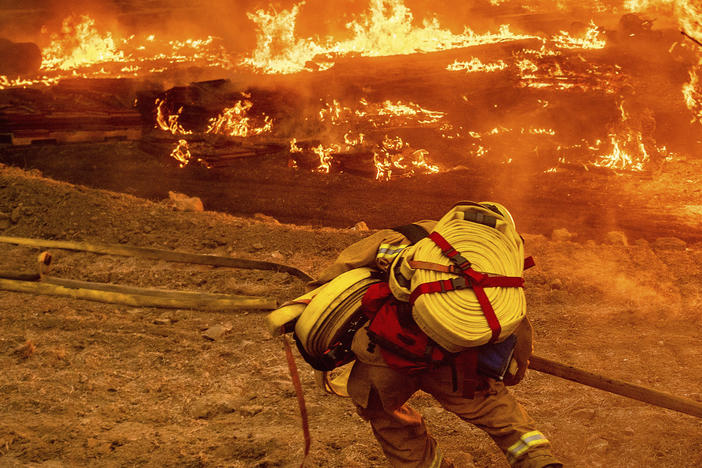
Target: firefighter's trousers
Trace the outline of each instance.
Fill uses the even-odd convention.
[[[353,347],[357,357],[348,382],[349,392],[360,415],[370,422],[375,435],[392,466],[406,468],[441,467],[442,456],[435,441],[428,433],[422,416],[405,403],[418,389],[431,394],[443,407],[488,433],[504,453],[512,466],[520,468],[540,468],[552,464],[561,466],[551,453],[549,442],[535,427],[534,422],[503,384],[487,378],[471,399],[464,397],[462,393],[454,392],[455,374],[449,366],[413,374],[398,371],[387,366],[377,350],[367,346],[367,335],[361,331],[355,338]]]

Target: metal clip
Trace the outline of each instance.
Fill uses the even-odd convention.
[[[450,280],[452,284],[453,290],[458,290],[471,288],[472,287],[470,282],[467,278],[463,277],[458,277],[460,278],[454,278],[450,279]]]

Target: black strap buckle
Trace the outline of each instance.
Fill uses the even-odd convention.
[[[459,253],[458,252],[454,255],[449,257],[450,260],[462,271],[467,269],[471,267],[471,262],[464,257]]]
[[[467,289],[471,288],[471,284],[469,280],[467,278],[463,277],[457,277],[459,278],[454,278],[450,279],[450,280],[452,284],[453,290],[458,290]]]

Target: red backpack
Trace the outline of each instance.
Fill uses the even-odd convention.
[[[449,354],[430,339],[412,320],[410,304],[398,300],[393,296],[387,282],[373,284],[366,292],[362,300],[363,310],[370,320],[367,332],[372,343],[379,346],[383,357],[387,364],[395,368],[411,371],[420,371],[435,367],[447,361]]]

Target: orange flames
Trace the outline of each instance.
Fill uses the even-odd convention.
[[[659,151],[652,142],[650,136],[645,136],[642,127],[646,127],[645,116],[635,116],[642,121],[635,121],[625,109],[623,101],[619,106],[621,120],[616,133],[610,133],[609,137],[611,144],[611,149],[609,153],[599,156],[598,160],[592,163],[593,166],[632,171],[642,171],[651,158],[650,151]]]
[[[625,0],[623,5],[624,9],[633,12],[642,12],[648,10],[668,7],[672,7],[676,0]]]
[[[125,52],[117,50],[112,35],[108,32],[102,35],[95,29],[95,20],[87,16],[81,16],[70,16],[63,21],[60,33],[51,35],[51,45],[42,51],[43,58],[42,69],[47,71],[60,70],[72,70],[87,65],[91,65],[109,62],[123,62]]]
[[[11,88],[24,88],[33,86],[40,85],[50,86],[55,84],[59,81],[56,79],[51,79],[47,77],[40,79],[28,79],[19,77],[11,79],[4,75],[0,75],[0,90]]]
[[[303,2],[289,10],[267,12],[259,9],[254,13],[247,13],[247,16],[257,25],[257,47],[253,52],[251,56],[243,59],[239,64],[267,73],[294,73],[304,69],[306,63],[316,56],[326,52],[324,47],[317,45],[314,41],[307,39],[296,39],[295,35],[296,17]]]
[[[376,179],[387,180],[398,174],[405,176],[420,173],[433,173],[438,171],[437,167],[427,162],[428,151],[411,149],[410,144],[397,137],[391,138],[386,134],[381,141],[369,139],[365,133],[348,129],[351,128],[364,128],[375,129],[393,127],[436,127],[446,114],[425,108],[413,102],[394,101],[388,100],[377,103],[370,102],[364,98],[358,101],[354,108],[342,104],[335,99],[330,103],[324,103],[317,115],[320,123],[331,126],[328,136],[339,135],[337,140],[309,148],[319,159],[318,172],[329,173],[335,156],[344,153],[372,151],[376,172]],[[290,154],[306,151],[299,146],[297,137],[290,140]]]
[[[172,157],[178,161],[181,168],[188,164],[193,158],[191,154],[189,149],[189,145],[187,141],[183,139],[181,139],[171,153],[171,157]]]
[[[236,102],[232,107],[226,108],[216,117],[210,119],[206,133],[240,137],[244,138],[268,133],[272,130],[273,120],[264,114],[262,118],[261,124],[257,126],[247,114],[249,110],[253,107],[253,103],[249,99],[245,99]]]
[[[570,49],[601,49],[605,47],[606,41],[601,38],[599,28],[591,21],[588,28],[583,37],[572,37],[567,31],[561,31],[559,35],[552,37],[552,41],[557,48]]]
[[[592,21],[576,34],[567,31],[536,35],[515,32],[505,23],[492,32],[475,32],[466,26],[461,33],[445,29],[436,18],[416,18],[402,0],[369,0],[367,10],[347,21],[345,38],[299,37],[295,28],[305,2],[280,11],[260,9],[246,14],[256,27],[257,47],[245,56],[231,57],[216,37],[171,40],[152,34],[126,37],[105,30],[90,16],[66,17],[59,32],[46,33],[50,43],[43,51],[42,77],[0,78],[0,89],[54,83],[66,76],[101,77],[144,76],[171,71],[180,64],[268,74],[327,71],[340,56],[382,56],[424,53],[528,39],[497,60],[478,59],[479,52],[457,51],[442,65],[449,72],[494,73],[492,77],[513,78],[516,86],[538,93],[540,89],[570,93],[595,91],[617,96],[629,83],[620,66],[588,61],[578,51],[604,49],[607,45],[604,30]],[[168,107],[163,99],[155,102],[156,127],[179,139],[171,154],[182,166],[191,161],[206,133],[231,138],[250,138],[269,134],[290,143],[290,154],[306,152],[314,162],[319,158],[319,172],[331,172],[336,156],[352,154],[373,155],[377,179],[385,180],[400,175],[437,172],[439,167],[429,160],[429,151],[413,147],[433,147],[409,142],[408,132],[416,129],[437,131],[445,139],[468,139],[468,152],[479,158],[494,152],[488,140],[506,132],[529,139],[559,137],[546,120],[531,127],[506,122],[491,131],[479,126],[465,130],[452,120],[457,106],[446,112],[437,109],[442,103],[416,102],[369,93],[367,98],[326,97],[316,114],[294,134],[283,134],[285,127],[267,115],[257,111],[253,99],[246,94],[205,122],[186,130],[181,122],[183,108]],[[594,165],[607,168],[641,170],[656,156],[656,147],[623,110],[620,126],[603,132],[605,143],[579,145],[597,156]],[[624,0],[608,12],[674,12],[683,30],[691,37],[702,41],[702,6],[695,0]],[[695,121],[702,121],[702,57],[698,55],[680,92]],[[600,11],[605,5],[597,0],[590,11]],[[506,0],[489,0],[492,6],[500,6]],[[312,136],[306,126],[322,129]],[[199,140],[188,136],[199,132]],[[549,102],[539,99],[545,109]],[[556,7],[566,8],[560,0]]]
[[[698,121],[702,124],[702,83],[698,75],[702,73],[702,57],[697,66],[692,68],[689,72],[690,81],[684,84],[682,90],[686,105],[693,114],[692,122]]]
[[[267,12],[261,9],[247,15],[257,26],[258,46],[251,56],[243,59],[240,64],[265,73],[287,74],[306,70],[311,71],[330,68],[333,62],[328,58],[332,55],[356,54],[366,56],[402,55],[443,50],[529,38],[534,36],[516,34],[511,32],[508,25],[502,25],[497,33],[478,34],[467,28],[460,35],[441,28],[436,19],[424,21],[422,26],[413,26],[414,16],[401,0],[370,0],[369,10],[345,26],[354,34],[351,39],[343,41],[327,40],[323,42],[309,38],[301,39],[295,37],[295,22],[303,2],[296,5],[290,10]],[[315,60],[316,66],[308,65]]]
[[[330,173],[332,161],[333,161],[333,154],[341,152],[341,146],[336,144],[326,147],[321,144],[317,146],[312,148],[311,147],[312,152],[318,156],[320,161],[319,167],[316,169],[320,172],[325,173]]]
[[[42,71],[46,73],[70,72],[95,76],[105,75],[109,76],[140,75],[167,71],[173,64],[188,63],[232,69],[236,64],[264,73],[295,73],[303,70],[314,71],[326,70],[334,65],[333,57],[348,54],[367,56],[383,56],[432,52],[472,46],[525,39],[538,39],[549,48],[542,48],[544,53],[557,53],[558,49],[589,48],[603,48],[605,44],[598,27],[592,22],[582,37],[575,37],[565,31],[550,38],[512,32],[509,25],[502,24],[496,32],[477,33],[467,27],[459,34],[441,27],[436,18],[425,19],[418,26],[411,10],[400,0],[369,0],[368,10],[347,23],[346,27],[352,38],[344,40],[309,38],[300,38],[295,35],[296,22],[304,2],[294,5],[290,10],[274,11],[257,10],[246,14],[256,26],[257,48],[248,56],[235,61],[213,37],[165,41],[151,34],[138,38],[133,35],[125,38],[117,37],[114,33],[100,30],[95,20],[86,15],[69,17],[64,20],[60,31],[50,35],[51,44],[43,50]],[[655,7],[672,7],[672,0],[626,0],[624,7],[631,11],[642,11]],[[504,62],[482,65],[476,58],[464,64],[457,62],[452,67],[470,72],[477,71],[492,71],[505,68]],[[695,8],[690,0],[679,0],[675,5],[679,16],[689,23],[695,23]],[[13,85],[27,85],[19,82]],[[2,83],[6,87],[12,84]]]
[[[675,13],[682,28],[685,33],[696,39],[698,42],[702,42],[702,4],[693,0],[677,0],[675,3]]]
[[[267,12],[261,9],[247,15],[257,26],[258,46],[251,56],[245,58],[239,63],[261,72],[284,74],[327,69],[334,63],[328,58],[335,55],[356,54],[363,56],[385,56],[432,52],[494,43],[527,39],[541,39],[543,43],[549,42],[557,49],[602,49],[607,42],[601,38],[599,28],[592,22],[583,37],[574,37],[564,31],[549,39],[532,35],[512,33],[509,25],[502,24],[496,33],[477,33],[466,27],[462,33],[454,33],[441,27],[436,19],[424,20],[422,26],[415,26],[413,13],[404,5],[403,0],[370,0],[369,10],[346,25],[354,37],[344,41],[305,39],[297,38],[295,34],[296,19],[304,2],[297,4],[290,10]],[[504,63],[484,66],[474,59],[463,68],[460,63],[452,65],[457,69],[464,69],[468,71],[491,71],[504,68]]]
[[[216,39],[210,36],[203,39],[167,40],[156,40],[154,33],[140,39],[133,35],[123,38],[108,31],[101,31],[94,19],[86,15],[68,17],[63,21],[60,31],[49,35],[50,44],[42,50],[42,63],[41,70],[46,76],[41,80],[33,80],[32,85],[49,80],[54,82],[62,77],[71,76],[96,77],[105,76],[115,77],[132,76],[142,76],[171,70],[175,64],[187,63],[209,67],[232,68],[233,64],[229,56]],[[48,33],[44,27],[43,32]]]
[[[445,117],[445,113],[424,108],[413,102],[394,101],[386,100],[380,103],[370,103],[364,98],[359,101],[355,109],[342,105],[336,98],[330,103],[325,103],[318,114],[321,121],[330,123],[337,126],[342,125],[355,125],[367,123],[376,128],[390,126],[407,126],[415,124],[421,126],[435,124]]]
[[[439,172],[439,167],[428,163],[425,159],[429,151],[422,149],[416,150],[410,147],[409,143],[405,142],[399,137],[391,138],[386,135],[382,142],[373,154],[374,163],[376,168],[376,180],[390,180],[393,176],[393,172],[398,172],[403,176],[409,176],[419,173],[431,174]]]
[[[692,112],[693,116],[692,121],[698,121],[702,124],[702,82],[700,78],[702,74],[702,54],[698,50],[698,63],[689,70],[689,77],[690,81],[684,84],[682,88],[683,97],[688,108]],[[702,44],[702,5],[698,2],[693,3],[693,0],[678,0],[675,4],[677,14],[680,25],[685,33],[701,44]]]
[[[610,154],[601,155],[599,160],[593,163],[594,166],[612,169],[625,169],[635,171],[639,171],[643,170],[645,163],[649,160],[649,156],[639,134],[628,134],[623,137],[611,134],[610,137],[612,148]]]
[[[156,119],[156,128],[169,132],[174,135],[185,135],[192,134],[192,131],[185,130],[179,122],[179,118],[184,108],[180,107],[176,114],[168,114],[165,100],[157,99],[155,103],[157,112]]]
[[[468,61],[462,61],[456,60],[451,64],[446,67],[447,70],[452,71],[466,71],[467,73],[482,72],[490,72],[507,69],[508,65],[502,60],[498,60],[497,62],[484,64],[480,59],[473,57]]]
[[[271,132],[273,124],[272,119],[264,114],[259,118],[254,119],[248,115],[249,110],[253,107],[253,103],[249,100],[250,95],[242,93],[244,99],[238,101],[231,107],[223,109],[217,116],[209,119],[205,134],[222,135],[230,137],[237,137],[246,138]],[[180,107],[176,113],[170,114],[165,100],[157,98],[155,102],[156,110],[156,128],[174,135],[185,136],[194,134],[193,130],[186,130],[179,121],[184,108]],[[170,155],[180,163],[180,167],[184,167],[194,158],[190,151],[188,140],[180,139]],[[260,121],[260,126],[255,122]],[[203,162],[200,158],[196,160]]]

